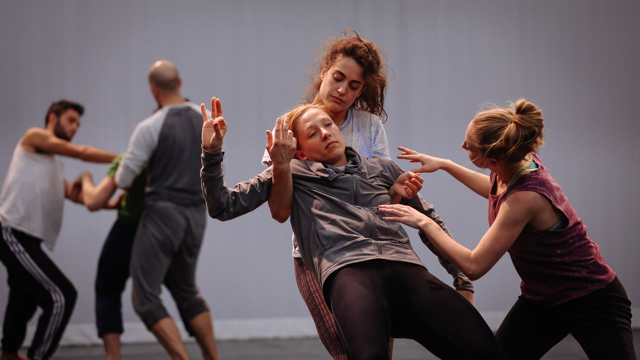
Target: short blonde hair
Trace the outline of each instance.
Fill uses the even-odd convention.
[[[327,113],[331,118],[331,113],[325,105],[321,104],[303,104],[290,111],[282,116],[282,120],[283,118],[288,117],[290,122],[289,123],[289,128],[293,133],[294,137],[297,137],[298,127],[298,121],[308,110],[313,109],[318,109],[323,111]]]

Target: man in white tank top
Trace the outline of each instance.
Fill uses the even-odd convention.
[[[30,128],[16,146],[0,195],[0,222],[2,229],[0,240],[0,259],[7,269],[9,289],[9,299],[3,323],[0,360],[23,359],[17,352],[22,345],[26,332],[26,325],[38,307],[43,310],[27,357],[36,360],[51,358],[56,349],[72,312],[77,295],[75,288],[41,248],[43,241],[49,250],[53,250],[61,226],[64,197],[76,202],[81,202],[80,187],[64,180],[61,162],[57,158],[58,154],[96,163],[110,163],[117,155],[91,146],[71,144],[71,140],[78,129],[84,109],[80,104],[64,100],[51,104],[45,118],[45,128]]]

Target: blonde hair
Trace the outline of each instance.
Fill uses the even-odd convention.
[[[541,112],[534,104],[523,99],[511,104],[511,108],[496,108],[479,112],[473,119],[473,130],[477,140],[478,149],[489,159],[504,160],[511,163],[521,162],[530,152],[537,152],[538,148],[544,145],[542,139],[544,135],[544,123]]]
[[[286,113],[281,116],[282,120],[283,118],[288,117],[290,121],[289,124],[289,130],[293,131],[293,136],[297,138],[298,132],[298,121],[308,110],[313,109],[318,109],[323,111],[327,113],[329,117],[331,117],[331,113],[327,107],[323,104],[303,104]],[[298,150],[299,148],[299,141],[298,143]]]

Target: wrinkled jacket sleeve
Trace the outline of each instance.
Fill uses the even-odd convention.
[[[203,194],[205,198],[209,215],[213,218],[223,221],[229,220],[238,217],[256,209],[268,200],[271,188],[272,180],[272,173],[270,167],[249,181],[240,182],[233,188],[228,188],[223,178],[224,173],[222,168],[223,152],[211,154],[203,150],[201,157],[202,166],[201,171],[201,183]]]
[[[439,262],[453,278],[453,284],[456,290],[465,290],[474,291],[474,286],[470,279],[459,269],[442,255],[423,232],[419,230],[419,235],[422,241],[438,258]],[[450,236],[451,235],[443,220],[436,213],[433,206],[427,202],[419,193],[411,199],[402,199],[400,203],[410,206],[424,214],[433,220]],[[400,168],[396,163],[390,162],[392,163],[397,176],[402,175],[405,171]]]

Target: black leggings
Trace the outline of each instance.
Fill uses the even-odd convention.
[[[591,360],[636,359],[631,328],[631,317],[630,302],[620,281],[616,277],[613,282],[604,288],[554,307],[543,307],[521,297],[515,303],[501,325],[496,335],[508,354],[514,359],[532,360],[539,359],[555,345],[569,334],[573,335]]]
[[[123,334],[122,303],[122,294],[129,276],[131,252],[136,231],[138,225],[128,225],[120,220],[116,220],[105,242],[99,259],[95,285],[95,304],[96,324],[98,331],[98,336],[102,338],[105,334],[112,333]]]
[[[409,338],[418,342],[435,355],[443,359],[507,359],[506,355],[482,317],[470,303],[454,290],[437,279],[422,266],[401,262],[382,260],[372,260],[346,266],[332,274],[325,285],[324,289],[347,345],[350,359],[389,359],[389,337]]]

